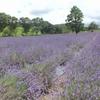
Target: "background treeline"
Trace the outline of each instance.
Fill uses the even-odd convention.
[[[19,19],[14,16],[10,16],[10,15],[4,13],[0,13],[0,36],[31,36],[35,35],[48,34],[55,34],[68,33],[72,31],[65,25],[67,24],[60,24],[54,25],[50,23],[47,21],[43,20],[43,18],[35,17],[37,18],[30,19],[27,17],[23,17],[19,18]],[[89,27],[83,27],[83,30],[81,31],[86,31],[91,30],[91,26],[92,27],[94,23],[92,21],[92,26],[91,24],[89,29]]]
[[[58,27],[57,25],[53,25],[47,21],[44,21],[43,18],[39,18],[39,17],[31,19],[30,19],[27,17],[23,17],[19,18],[19,19],[14,16],[11,16],[4,13],[0,13],[0,36],[30,36],[34,35],[49,34],[57,34],[62,33],[62,28]]]

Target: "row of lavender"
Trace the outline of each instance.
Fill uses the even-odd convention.
[[[1,100],[12,100],[16,98],[17,100],[21,99],[26,100],[31,97],[31,100],[37,99],[41,94],[48,94],[48,89],[49,89],[55,74],[51,72],[54,71],[55,67],[60,66],[58,65],[63,65],[66,67],[66,71],[68,75],[68,79],[65,88],[66,91],[64,92],[65,100],[69,98],[69,100],[77,98],[81,98],[85,97],[83,93],[88,93],[84,91],[88,86],[92,79],[93,84],[91,90],[93,93],[89,92],[87,97],[85,98],[90,98],[92,95],[95,91],[93,91],[95,87],[97,90],[98,82],[99,81],[95,81],[96,79],[93,80],[92,78],[96,77],[96,76],[99,71],[99,53],[100,47],[98,46],[99,44],[99,39],[100,35],[97,33],[82,33],[77,35],[75,34],[50,35],[31,37],[11,37],[1,38],[0,41],[0,94]],[[31,67],[27,67],[27,65],[32,65]],[[81,88],[84,84],[84,88],[82,90]],[[97,94],[99,90],[98,90],[95,95]],[[97,96],[99,97],[99,93]],[[78,55],[75,54],[78,53]],[[86,84],[84,83],[87,82]]]
[[[86,44],[82,50],[80,50],[79,54],[72,59],[69,63],[72,65],[68,66],[70,65],[66,65],[66,70],[68,75],[68,79],[67,83],[65,87],[66,87],[65,95],[66,99],[71,100],[100,100],[100,33],[93,33],[95,34],[93,38],[91,38],[91,41]]]

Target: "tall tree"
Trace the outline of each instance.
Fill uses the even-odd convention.
[[[52,24],[47,21],[43,21],[41,25],[41,30],[42,34],[52,34],[53,26]]]
[[[10,23],[8,24],[12,35],[14,35],[14,31],[18,25],[18,19],[16,17],[12,16],[13,17],[9,17],[8,22]]]
[[[10,21],[11,25],[11,27],[15,29],[17,26],[18,22],[18,18],[17,18],[14,16],[12,16]]]
[[[22,27],[16,27],[15,32],[14,30],[15,36],[24,36],[25,35],[24,30],[24,28]]]
[[[54,25],[55,29],[55,33],[57,34],[62,33],[62,29],[56,25]]]
[[[0,13],[0,32],[2,32],[5,27],[6,27],[8,22],[8,18],[6,14],[4,13]]]
[[[43,18],[42,18],[36,17],[38,18],[33,18],[32,21],[33,26],[36,33],[36,36],[38,32],[41,31],[43,22]]]
[[[2,36],[11,36],[11,34],[10,30],[8,26],[7,26],[3,29]]]
[[[24,29],[24,32],[27,34],[31,26],[31,20],[27,17],[21,17],[19,20],[20,27],[21,25]]]
[[[69,29],[69,26],[71,30],[76,32],[76,35],[79,31],[80,33],[80,29],[81,31],[84,25],[82,22],[83,21],[82,18],[83,18],[83,14],[79,8],[77,6],[73,6],[70,11],[70,13],[71,14],[67,15],[67,19],[64,21],[66,21],[66,25],[67,25]]]
[[[97,29],[98,29],[99,26],[94,22],[91,22],[88,27],[89,31],[90,29],[91,31],[92,32]]]

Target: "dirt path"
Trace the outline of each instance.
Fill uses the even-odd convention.
[[[63,74],[55,81],[51,87],[50,91],[49,89],[49,94],[48,95],[44,95],[40,96],[39,100],[57,100],[57,99],[60,93],[61,95],[64,91],[64,87],[63,89],[64,84],[64,80],[68,79],[67,78],[67,74],[65,73]]]

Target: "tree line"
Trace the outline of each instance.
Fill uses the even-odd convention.
[[[76,32],[76,34],[80,32],[81,31],[89,31],[93,32],[95,30],[99,29],[99,25],[97,25],[94,21],[90,23],[88,27],[86,27],[85,28],[84,23],[82,23],[84,16],[82,12],[77,6],[73,6],[70,11],[70,14],[67,15],[67,19],[65,21],[66,23],[64,24],[60,24],[54,25],[47,21],[46,21],[42,18],[37,17],[32,19],[30,19],[27,17],[23,17],[19,18],[19,19],[14,16],[10,16],[10,15],[4,13],[0,13],[0,36],[31,36],[35,35],[48,34],[54,34]]]
[[[23,17],[19,18],[19,19],[14,16],[11,16],[4,13],[0,13],[0,35],[3,36],[29,36],[43,34],[55,34],[62,33],[62,29],[56,25],[54,25],[48,22],[49,21],[44,21],[43,18],[35,17],[37,18],[30,19],[27,17]]]

